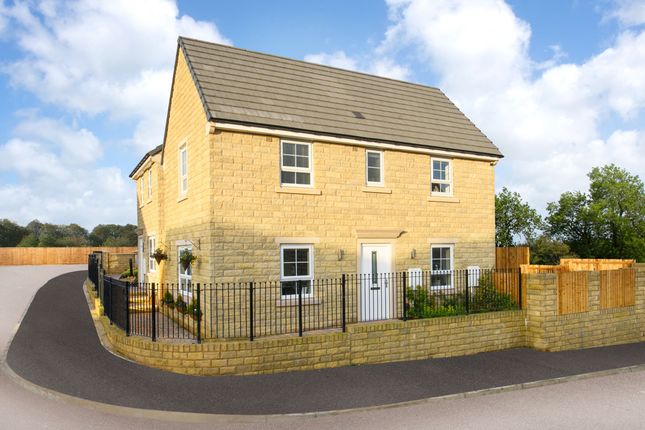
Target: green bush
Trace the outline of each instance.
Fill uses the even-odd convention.
[[[407,317],[413,319],[428,318],[458,315],[464,313],[463,301],[455,296],[446,297],[440,294],[435,295],[430,293],[424,287],[418,287],[414,289],[408,289],[406,295],[408,307]]]
[[[186,313],[188,309],[188,305],[187,304],[184,300],[181,294],[179,294],[176,299],[175,302],[175,308],[184,315]]]
[[[517,309],[517,304],[513,299],[511,295],[498,291],[495,287],[490,274],[483,274],[479,280],[479,286],[475,288],[475,291],[470,301],[470,311],[474,313],[481,312],[486,312]]]
[[[131,277],[130,273],[130,269],[129,268],[127,269],[121,273],[120,278],[121,279],[129,278]],[[133,270],[133,275],[132,275],[135,279],[138,278],[138,271],[135,267]]]

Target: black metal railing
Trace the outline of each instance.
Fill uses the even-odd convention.
[[[149,337],[153,339],[191,339],[199,342],[203,339],[244,338],[252,340],[256,337],[289,334],[302,334],[309,331],[335,329],[345,331],[347,324],[393,319],[408,320],[516,309],[521,309],[522,286],[519,268],[501,270],[472,268],[461,270],[412,271],[380,274],[344,274],[338,278],[286,281],[262,281],[204,284],[184,280],[178,284],[163,284],[149,283],[129,284],[106,276],[102,278],[103,290],[100,296],[106,314],[112,322],[130,334]]]

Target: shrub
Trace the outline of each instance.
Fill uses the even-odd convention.
[[[138,276],[138,271],[135,267],[133,270],[133,274],[131,277],[130,273],[130,269],[128,268],[120,274],[120,279],[124,279],[133,277],[136,279]]]
[[[476,289],[470,302],[470,306],[471,312],[487,312],[514,309],[517,309],[517,304],[513,299],[511,295],[498,291],[495,287],[490,274],[485,274],[480,277],[479,281],[479,285]]]
[[[179,294],[176,299],[175,302],[175,308],[184,315],[187,311],[187,304],[184,300],[181,294]]]

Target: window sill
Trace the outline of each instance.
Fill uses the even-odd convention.
[[[378,186],[365,186],[360,190],[363,192],[370,193],[374,193],[391,194],[392,190],[389,188],[382,187]]]
[[[459,203],[460,201],[461,200],[453,196],[430,196],[426,199],[430,202],[434,202],[453,203]]]
[[[189,197],[188,196],[187,194],[182,194],[184,195],[180,195],[177,199],[177,202],[180,202],[185,200]]]
[[[278,193],[294,194],[315,195],[321,195],[322,193],[320,189],[301,187],[275,187],[275,192]]]
[[[276,300],[276,306],[281,307],[298,306],[298,297],[293,299],[280,299]],[[322,304],[322,300],[318,298],[314,297],[302,297],[302,305],[318,305]]]

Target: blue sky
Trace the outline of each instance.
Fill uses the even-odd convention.
[[[538,211],[564,191],[587,188],[586,174],[592,166],[614,162],[643,177],[645,169],[645,2],[637,0],[539,1],[465,0],[242,1],[228,2],[175,2],[160,0],[93,2],[32,1],[25,3],[0,0],[0,202],[0,215],[24,224],[32,219],[58,223],[76,222],[88,228],[103,222],[136,222],[134,186],[126,176],[144,152],[161,143],[176,39],[179,34],[273,54],[312,61],[440,87],[507,156],[497,167],[497,189],[506,186],[521,193]]]

